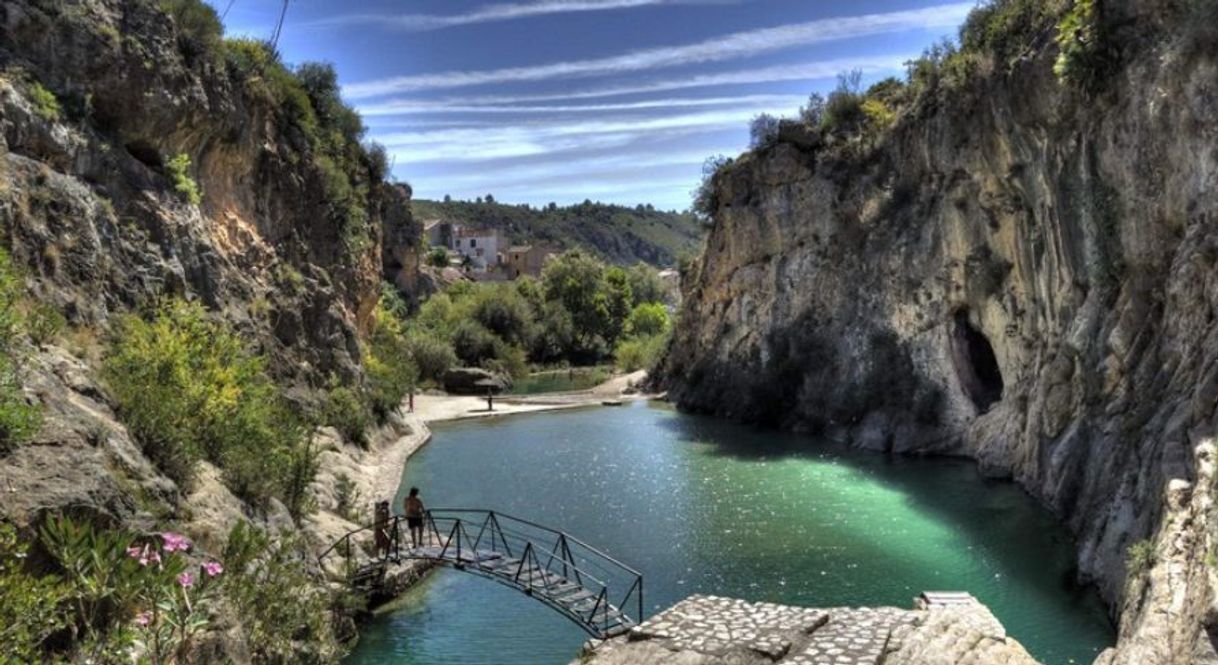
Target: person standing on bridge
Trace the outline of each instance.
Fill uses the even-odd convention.
[[[418,498],[419,490],[417,487],[411,487],[408,497],[404,500],[404,511],[410,533],[412,548],[417,548],[422,546],[423,540],[423,519],[425,511],[424,503]]]

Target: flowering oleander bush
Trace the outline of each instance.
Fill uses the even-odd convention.
[[[163,533],[156,539],[134,544],[127,549],[127,556],[139,563],[133,596],[135,635],[134,646],[154,665],[183,662],[189,654],[193,639],[210,625],[223,567],[218,561],[207,561],[196,568],[184,558],[191,546],[186,537],[172,533]]]

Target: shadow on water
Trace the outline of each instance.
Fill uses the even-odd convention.
[[[1012,480],[985,476],[973,460],[960,457],[906,455],[863,450],[813,435],[793,433],[771,428],[728,422],[709,416],[680,413],[679,417],[661,419],[659,425],[680,440],[713,446],[709,454],[747,463],[774,461],[783,459],[829,461],[876,480],[903,494],[906,502],[916,510],[934,515],[935,519],[951,524],[1000,526],[1000,540],[1031,551],[1077,553],[1077,542],[1045,506]],[[1095,586],[1081,582],[1075,556],[1055,562],[1063,568],[1057,583],[1060,590],[1071,596],[1079,609],[1090,613],[1103,612],[1105,622],[1112,626],[1111,616],[1097,604]],[[1015,584],[1033,584],[1044,579],[1044,561],[1032,556],[1021,560],[1003,562],[1006,576]],[[979,505],[976,491],[967,490],[967,501],[956,487],[986,488]],[[1029,512],[1022,503],[1033,501],[1043,509]],[[934,475],[935,486],[928,488],[927,471]],[[679,414],[671,405],[657,407]]]

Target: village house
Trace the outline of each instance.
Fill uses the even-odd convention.
[[[507,243],[498,229],[469,229],[458,227],[454,232],[452,250],[469,261],[476,270],[484,270],[495,267],[501,263],[500,249]]]
[[[505,262],[507,275],[511,280],[524,275],[539,277],[546,263],[554,256],[554,252],[544,247],[535,245],[511,246],[507,253]]]

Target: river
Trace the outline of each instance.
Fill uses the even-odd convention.
[[[638,403],[620,408],[594,408],[437,425],[433,440],[409,461],[402,489],[417,485],[425,502],[434,507],[491,508],[567,531],[644,573],[649,613],[658,611],[695,592],[810,606],[887,605],[908,608],[921,590],[964,590],[981,599],[1034,656],[1046,663],[1088,663],[1115,638],[1097,594],[1071,584],[1074,553],[1070,534],[1015,484],[983,479],[970,461],[894,457],[854,450],[806,436],[755,429],[677,412],[665,405]],[[508,588],[459,572],[442,570],[364,627],[359,646],[346,662],[355,665],[564,665],[573,659],[587,635],[552,610]]]

